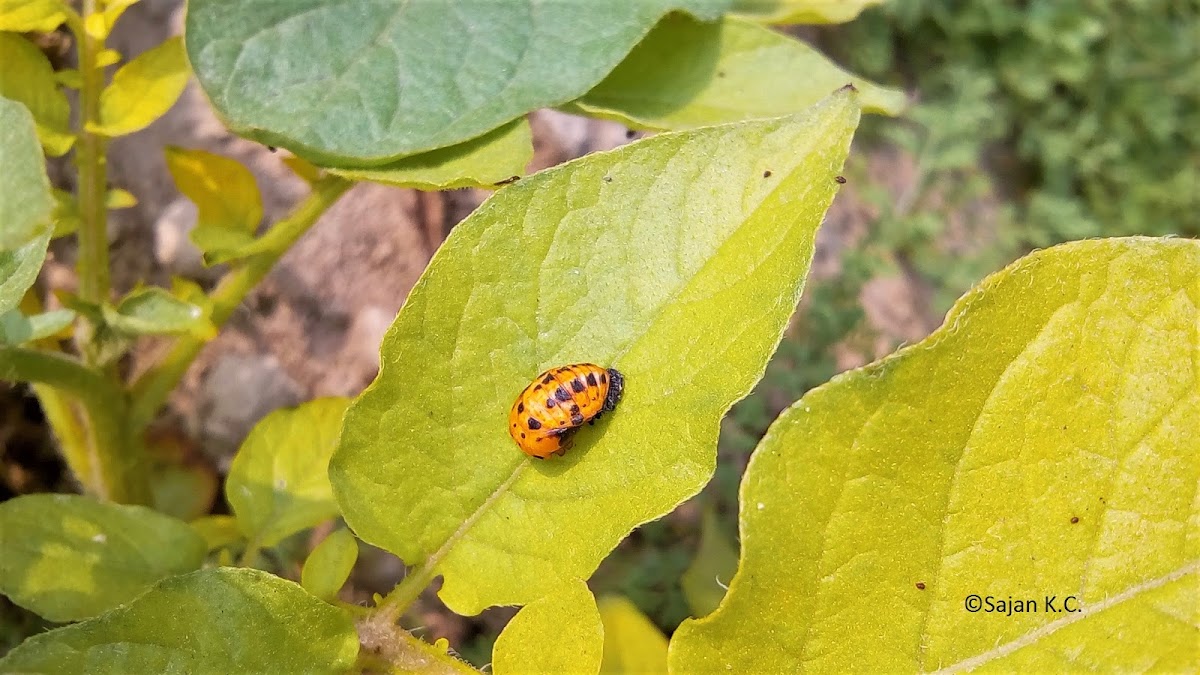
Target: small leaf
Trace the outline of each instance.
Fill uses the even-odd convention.
[[[465,187],[488,187],[516,175],[523,175],[533,155],[532,134],[528,121],[522,118],[470,141],[453,146],[401,159],[385,165],[365,168],[329,168],[330,172],[352,180],[362,180],[426,190],[442,190]]]
[[[49,33],[55,30],[66,21],[67,15],[66,7],[61,0],[0,0],[0,31]]]
[[[321,169],[315,166],[304,159],[294,155],[282,157],[282,162],[287,166],[299,177],[311,185],[317,181],[321,175]]]
[[[106,304],[101,307],[104,322],[117,332],[129,336],[159,334],[178,334],[189,333],[208,338],[215,336],[216,330],[202,307],[177,298],[164,289],[157,287],[145,287],[132,291],[114,308]]]
[[[101,68],[116,64],[122,59],[122,55],[118,51],[111,49],[104,49],[96,55],[96,65]]]
[[[202,539],[184,523],[142,507],[102,503],[86,497],[61,494],[24,495],[0,504],[0,532],[3,536],[4,555],[0,557],[0,590],[16,603],[52,621],[71,621],[92,617],[130,600],[160,579],[199,568],[205,550]]]
[[[233,516],[227,515],[210,515],[193,520],[189,523],[204,539],[209,551],[227,547],[244,540],[244,538]]]
[[[704,510],[702,521],[700,544],[693,562],[684,573],[681,579],[683,593],[694,616],[701,617],[711,613],[719,604],[737,568],[738,551],[722,529],[711,507]]]
[[[347,614],[307,594],[296,583],[253,569],[216,568],[167,579],[127,605],[90,620],[37,635],[25,641],[0,661],[0,671],[65,675],[103,673],[348,673],[358,657],[358,638]]]
[[[70,108],[65,95],[56,85],[53,68],[45,54],[30,41],[16,34],[0,32],[0,96],[25,105],[33,116],[38,138],[46,153],[51,156],[61,156],[71,148],[76,138],[69,129]]]
[[[110,189],[106,194],[106,207],[109,209],[120,209],[129,208],[137,205],[138,201],[136,197],[131,193],[122,189]]]
[[[324,539],[310,554],[304,564],[301,577],[301,584],[310,594],[327,601],[334,600],[347,579],[357,559],[358,553],[358,542],[350,531],[344,528],[337,530]]]
[[[553,673],[594,674],[599,673],[605,638],[604,630],[594,596],[583,581],[575,581],[551,592],[544,597],[522,608],[508,624],[497,638],[493,653],[493,667],[496,675]]]
[[[17,250],[38,240],[49,223],[54,202],[45,168],[45,161],[37,139],[34,121],[28,109],[20,103],[0,97],[0,168],[0,233],[0,253],[17,254]],[[29,285],[22,287],[12,305],[14,306]],[[46,245],[42,245],[37,263],[39,268]],[[3,271],[6,256],[0,256],[0,271]],[[8,286],[7,282],[0,275],[0,286]],[[0,307],[4,311],[11,307]]]
[[[375,164],[458,144],[479,137],[538,108],[557,105],[579,97],[603,78],[665,13],[681,8],[713,19],[729,4],[728,0],[624,0],[617,2],[464,0],[456,3],[389,0],[367,3],[326,3],[314,0],[280,3],[269,0],[192,0],[186,18],[187,49],[202,87],[229,128],[264,144],[285,147],[319,165]]]
[[[89,15],[86,20],[87,31],[92,37],[102,40],[110,34],[117,21],[127,8],[135,4],[139,0],[109,0],[104,5],[104,11]],[[97,64],[102,67],[119,61],[119,55],[115,60],[103,60]],[[113,50],[103,50],[108,53]],[[104,57],[104,51],[99,56]]]
[[[45,228],[41,236],[13,251],[0,251],[0,313],[6,312],[17,307],[25,293],[35,282],[45,257],[51,233],[49,228]],[[0,173],[0,183],[3,183],[2,171]],[[4,196],[0,194],[0,200]]]
[[[144,128],[167,112],[182,93],[190,74],[181,39],[175,36],[140,55],[117,70],[111,82],[100,95],[100,125],[88,125],[88,131],[113,137],[128,134]]]
[[[605,597],[600,600],[599,609],[604,631],[603,662],[601,672],[616,674],[666,673],[668,644],[665,636],[634,604],[624,597]]]
[[[774,24],[832,24],[843,23],[853,20],[866,8],[880,4],[885,0],[735,0],[731,12],[757,21]]]
[[[242,164],[232,159],[201,150],[170,146],[165,150],[167,166],[179,191],[196,204],[198,211],[197,227],[226,228],[253,234],[259,225],[263,215],[261,195],[253,174]]]
[[[489,605],[531,603],[562,582],[589,577],[603,558],[634,526],[663,515],[701,488],[713,473],[719,418],[757,382],[797,301],[811,257],[814,234],[832,197],[859,113],[854,92],[842,91],[802,115],[657,136],[547,170],[504,188],[453,230],[418,282],[382,344],[382,372],[350,408],[330,473],[346,521],[361,539],[395,553],[424,574],[443,574],[440,597],[455,612],[473,615]],[[542,462],[525,457],[507,433],[510,404],[537,373],[549,367],[581,360],[612,366],[626,374],[625,398],[616,412],[577,434],[574,449],[561,459]]]
[[[232,463],[226,485],[227,498],[243,531],[248,537],[264,546],[272,546],[284,538],[338,515],[327,475],[327,466],[336,444],[344,411],[349,401],[344,398],[326,398],[310,401],[295,408],[274,411],[257,424],[243,443]]]
[[[52,336],[71,324],[76,316],[75,312],[71,310],[57,310],[27,317],[15,308],[0,315],[0,344],[9,345],[17,345],[42,339]]]
[[[62,86],[78,90],[82,87],[82,77],[78,69],[70,68],[65,68],[54,72],[54,78],[56,82]]]
[[[72,193],[55,187],[52,192],[55,205],[51,218],[54,224],[53,238],[57,238],[76,233],[82,221],[76,196]]]
[[[842,70],[810,46],[791,37],[734,17],[715,23],[703,23],[681,14],[664,18],[613,72],[583,97],[563,108],[610,119],[638,129],[681,129],[747,119],[772,117],[804,110],[843,85],[852,84],[859,89],[864,111],[896,115],[905,108],[906,96],[900,91],[882,88]]]
[[[1200,476],[1195,430],[1200,424],[1200,310],[1200,242],[1134,238],[1077,242],[1034,253],[990,277],[960,300],[928,339],[811,391],[776,420],[753,455],[741,488],[742,560],[721,608],[704,619],[686,621],[673,636],[670,659],[674,672],[796,672],[803,671],[874,672],[1065,672],[1082,670],[1192,672],[1200,670],[1196,623],[1200,586],[1196,491]],[[994,601],[1034,600],[1012,614]]]

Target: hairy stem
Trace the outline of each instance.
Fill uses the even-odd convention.
[[[149,490],[142,462],[141,446],[127,435],[124,421],[127,410],[127,399],[116,383],[102,374],[67,356],[38,350],[12,347],[0,347],[0,379],[32,382],[49,420],[63,447],[66,460],[86,491],[102,499],[125,503],[149,503]]]
[[[78,195],[81,219],[78,235],[79,254],[77,270],[79,277],[79,296],[85,301],[95,303],[107,301],[110,285],[107,231],[107,215],[106,138],[88,131],[88,124],[99,124],[100,96],[105,84],[103,70],[97,66],[97,56],[104,48],[104,38],[90,35],[83,29],[77,32],[82,83],[80,91],[80,132],[76,156],[79,174]],[[97,0],[82,0],[83,16],[89,16],[97,11]]]
[[[211,319],[218,328],[224,324],[253,288],[257,286],[284,254],[353,183],[334,176],[326,176],[314,184],[312,193],[290,215],[273,226],[262,238],[264,244],[269,244],[268,250],[244,261],[224,277],[209,297],[213,305]],[[205,344],[205,339],[190,335],[178,337],[162,361],[144,373],[132,386],[131,429],[140,430],[152,420]]]

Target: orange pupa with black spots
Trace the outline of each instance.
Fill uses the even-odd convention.
[[[540,374],[519,394],[510,411],[509,432],[522,451],[532,457],[540,459],[564,454],[571,446],[573,435],[583,424],[593,422],[603,414],[614,409],[622,396],[625,379],[619,371],[589,363],[579,363],[552,368]]]

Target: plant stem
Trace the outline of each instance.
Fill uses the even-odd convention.
[[[268,250],[244,261],[224,277],[209,297],[212,303],[211,321],[219,328],[224,324],[253,288],[257,286],[284,254],[353,183],[335,176],[325,176],[314,184],[312,193],[286,218],[280,221],[262,236],[262,243],[270,245]],[[151,421],[205,344],[205,339],[186,334],[178,338],[162,361],[144,373],[132,386],[132,404],[130,414],[130,429],[140,430]]]
[[[115,382],[98,372],[69,357],[39,350],[0,346],[0,379],[32,382],[53,429],[60,438],[66,460],[86,491],[102,499],[124,503],[149,503],[149,492],[139,446],[128,436],[123,422],[127,411],[127,399]]]
[[[82,300],[93,303],[107,302],[110,286],[107,231],[107,213],[106,138],[88,131],[88,124],[99,124],[100,96],[105,84],[103,70],[97,66],[97,56],[104,48],[104,38],[90,35],[85,29],[77,32],[82,83],[80,91],[80,132],[77,151],[77,163],[79,174],[78,197],[81,219],[78,235],[79,254],[77,268],[79,279],[79,294]],[[82,0],[83,17],[89,16],[97,11],[97,0]]]

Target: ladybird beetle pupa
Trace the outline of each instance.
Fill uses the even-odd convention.
[[[591,422],[615,408],[623,393],[624,378],[619,371],[589,363],[580,363],[552,368],[540,374],[519,394],[510,411],[509,432],[522,451],[530,456],[541,459],[551,456],[562,456],[571,446],[572,436],[584,423]]]

